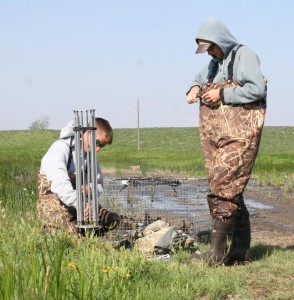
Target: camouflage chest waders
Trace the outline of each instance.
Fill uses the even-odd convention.
[[[200,110],[200,135],[201,143],[204,155],[210,190],[212,195],[209,196],[209,204],[212,216],[215,218],[228,218],[236,214],[238,206],[235,202],[238,202],[240,197],[235,197],[242,194],[250,177],[256,156],[258,152],[264,120],[265,112],[265,107],[257,104],[239,105],[234,106],[230,105],[221,105],[218,107],[209,107],[201,103]]]
[[[56,194],[52,193],[50,187],[52,186],[45,175],[38,174],[38,184],[39,200],[37,205],[37,209],[38,215],[43,224],[44,228],[52,230],[60,229],[64,229],[72,234],[77,235],[77,213],[75,209],[67,206],[62,203]],[[96,234],[103,234],[109,230],[114,229],[117,225],[119,221],[119,216],[115,213],[103,208],[101,205],[98,205],[99,217],[100,224],[103,228]],[[70,174],[70,179],[73,186],[75,188],[76,183],[74,174]]]
[[[47,179],[45,175],[38,174],[38,185],[39,199],[37,209],[39,217],[43,224],[44,228],[53,230],[56,229],[64,229],[73,234],[77,234],[76,223],[77,219],[76,210],[73,208],[65,206],[59,199],[56,194],[52,193],[51,189],[51,183]],[[74,187],[75,185],[75,176],[71,174],[70,179]]]
[[[192,255],[192,260],[203,260],[210,265],[231,264],[248,261],[251,236],[249,213],[244,202],[243,193],[251,175],[253,166],[258,152],[266,109],[266,99],[243,105],[225,105],[220,102],[212,107],[208,105],[201,98],[200,107],[200,139],[204,156],[210,191],[207,197],[209,209],[214,222],[212,230],[211,245],[209,250],[199,255]],[[212,83],[214,77],[216,73],[216,67],[209,78],[209,83],[202,87],[199,97],[209,89],[232,88],[240,84],[233,80],[233,65],[236,51],[243,45],[239,45],[232,53],[232,57],[228,67],[228,81]]]

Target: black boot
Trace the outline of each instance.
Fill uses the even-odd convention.
[[[226,220],[226,222],[218,220],[215,220],[213,226],[211,242],[211,246],[208,251],[200,254],[193,254],[191,258],[194,260],[201,260],[207,262],[209,266],[218,265],[225,263],[228,259],[229,254],[231,245],[234,228],[234,219]]]
[[[228,265],[231,265],[239,263],[243,263],[247,261],[249,261],[249,253],[251,238],[251,233],[250,220],[238,220],[238,218],[235,222],[235,226],[233,236],[232,244],[229,255],[229,258],[227,262]]]

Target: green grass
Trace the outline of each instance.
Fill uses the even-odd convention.
[[[196,128],[149,128],[140,130],[140,150],[138,151],[137,129],[118,129],[114,131],[114,142],[112,146],[104,150],[99,153],[99,159],[102,165],[121,169],[130,168],[131,165],[140,165],[141,169],[144,173],[159,170],[163,170],[177,173],[182,172],[193,174],[204,174],[202,153],[199,147],[199,136]]]
[[[242,299],[294,299],[293,276],[294,263],[293,248],[286,249],[275,246],[256,244],[251,247],[253,262],[245,266],[209,268],[204,265],[190,262],[187,252],[176,253],[171,261],[165,262],[147,260],[134,250],[114,250],[110,243],[100,238],[88,237],[82,240],[76,240],[62,232],[52,235],[42,233],[36,214],[37,192],[37,173],[42,157],[52,142],[58,138],[59,131],[48,130],[44,131],[0,131],[0,228],[0,299],[167,299]],[[140,165],[144,174],[156,171],[172,173],[176,175],[204,177],[205,173],[202,155],[199,142],[199,133],[197,128],[147,128],[140,131],[140,151],[137,150],[137,131],[133,129],[115,129],[113,145],[102,150],[98,155],[102,168],[113,168],[121,172],[135,165]],[[265,127],[264,133],[253,176],[262,184],[280,185],[286,191],[293,192],[294,172],[294,127]],[[200,245],[204,250],[208,245]]]
[[[140,149],[138,152],[137,129],[119,129],[115,130],[115,137],[113,145],[104,150],[99,153],[99,160],[102,166],[107,167],[112,167],[116,169],[127,169],[134,165],[140,165],[142,172],[146,173],[158,170],[198,177],[206,177],[202,152],[200,147],[199,132],[199,128],[145,128],[140,130]],[[288,191],[292,191],[294,186],[294,127],[265,127],[262,138],[259,153],[254,168],[252,177],[258,180],[260,184],[269,184],[283,187]]]

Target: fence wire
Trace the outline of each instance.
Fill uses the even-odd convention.
[[[122,216],[122,220],[117,229],[112,232],[112,235],[119,234],[128,233],[141,226],[145,226],[159,219],[164,220],[171,225],[176,227],[197,240],[202,239],[205,243],[211,229],[211,219],[207,203],[206,196],[208,192],[208,187],[203,180],[195,179],[189,179],[149,177],[111,178],[104,178],[104,191],[99,198],[99,202],[102,206],[111,210]]]

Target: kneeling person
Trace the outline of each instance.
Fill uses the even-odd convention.
[[[75,175],[76,171],[75,158],[74,122],[70,121],[61,131],[59,139],[52,144],[43,158],[42,158],[40,170],[38,176],[38,184],[39,200],[37,209],[39,216],[45,227],[65,229],[72,233],[77,234],[77,230],[76,226],[77,222],[77,204],[76,181]],[[113,135],[112,128],[108,121],[102,118],[95,118],[96,130],[96,152],[99,152],[101,148],[112,143]],[[110,230],[115,228],[119,222],[119,216],[115,213],[110,212],[103,208],[99,204],[99,219],[104,231]],[[88,140],[89,142],[90,131],[86,131],[83,135],[84,163],[82,167],[86,169],[86,157],[89,147]],[[103,176],[97,160],[97,179],[98,193],[103,192]]]

